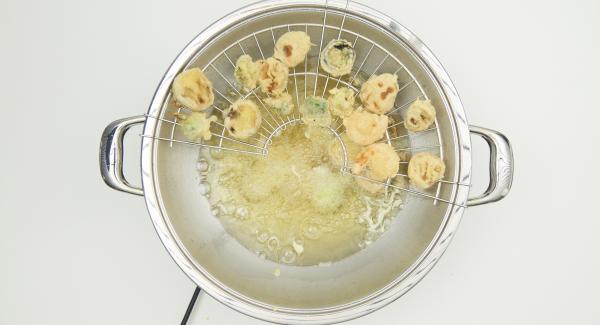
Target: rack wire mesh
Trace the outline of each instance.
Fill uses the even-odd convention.
[[[177,127],[182,125],[174,114],[171,120],[168,116],[147,116],[172,125],[168,137],[153,137],[157,140],[169,142],[170,146],[177,144],[191,145],[214,150],[232,151],[236,153],[267,156],[273,138],[289,127],[303,123],[297,108],[292,114],[282,115],[265,104],[268,94],[259,93],[257,88],[244,92],[233,76],[235,66],[234,59],[253,50],[263,59],[267,58],[266,52],[274,47],[277,38],[287,32],[297,30],[312,34],[320,33],[317,52],[312,49],[302,65],[290,69],[286,91],[295,99],[296,108],[300,107],[305,99],[310,95],[324,97],[328,90],[342,86],[348,87],[358,96],[360,92],[359,85],[376,74],[391,71],[397,75],[402,74],[405,82],[401,84],[393,108],[386,114],[393,121],[388,126],[382,141],[389,144],[399,153],[413,153],[423,151],[430,151],[438,154],[444,161],[444,149],[437,119],[431,127],[419,132],[409,132],[404,129],[403,112],[417,99],[429,99],[423,88],[412,72],[396,57],[383,46],[355,31],[345,28],[344,24],[347,18],[347,11],[343,10],[340,26],[329,25],[327,18],[331,13],[326,0],[323,10],[323,19],[321,24],[311,23],[299,23],[279,25],[252,32],[226,47],[201,68],[214,83],[215,103],[206,111],[215,115],[223,114],[224,108],[239,99],[252,99],[257,103],[263,117],[261,126],[256,135],[248,139],[240,140],[227,135],[225,125],[219,120],[211,127],[212,140],[196,142],[182,139]],[[350,74],[335,78],[324,71],[320,65],[320,59],[323,45],[335,38],[351,40],[357,55],[355,63]],[[442,185],[457,186],[471,186],[462,183],[441,179],[432,190],[422,190],[408,185],[404,187],[395,185],[390,180],[380,181],[363,176],[352,174],[348,165],[347,151],[341,136],[344,131],[342,119],[336,117],[329,128],[341,144],[344,153],[342,171],[353,176],[403,191],[409,194],[432,200],[434,205],[440,202],[465,207],[439,196]],[[435,140],[425,145],[413,145],[414,140],[421,135],[435,133]],[[186,107],[178,107],[176,113],[190,112]],[[403,169],[408,163],[408,159],[403,159],[400,164]],[[405,174],[398,173],[395,177],[409,177]]]

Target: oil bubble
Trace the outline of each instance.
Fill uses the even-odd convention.
[[[201,173],[205,173],[209,171],[209,165],[207,160],[203,158],[200,158],[197,163],[196,166],[197,170]]]
[[[210,184],[205,182],[201,182],[199,185],[199,191],[201,195],[205,196],[209,194],[210,192]]]
[[[279,246],[279,240],[277,237],[273,236],[269,238],[266,244],[267,248],[272,251],[276,250]]]
[[[290,247],[285,247],[283,248],[282,249],[280,259],[281,262],[287,264],[291,264],[295,262],[296,258],[296,254],[292,248]]]

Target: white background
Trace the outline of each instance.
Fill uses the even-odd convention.
[[[98,164],[98,144],[103,127],[114,119],[144,113],[162,73],[183,46],[210,23],[249,1],[149,1],[1,0],[0,5],[0,172],[0,324],[179,324],[194,286],[170,259],[155,233],[141,198],[110,190],[100,179]],[[599,149],[600,3],[596,1],[399,1],[363,0],[367,4],[387,13],[416,33],[436,53],[449,72],[459,90],[471,123],[503,131],[512,141],[516,163],[514,184],[511,194],[501,202],[467,210],[459,232],[442,260],[414,290],[384,309],[348,324],[600,324],[600,245],[597,240],[600,227],[599,198]],[[199,300],[190,324],[261,324],[203,295]],[[479,191],[485,182],[487,153],[481,141],[476,142],[474,161]],[[128,139],[126,159],[128,175],[137,182],[137,138]]]

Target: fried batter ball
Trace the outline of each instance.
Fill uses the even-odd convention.
[[[399,158],[392,146],[386,143],[375,143],[363,148],[358,154],[355,159],[352,169],[352,174],[363,176],[376,181],[382,182],[389,178],[393,178],[398,173],[399,165]],[[370,192],[377,192],[381,186],[382,184],[363,179],[364,182],[358,182],[359,185]],[[368,185],[368,182],[374,184],[380,185],[380,186]]]
[[[214,101],[213,87],[211,82],[199,68],[191,68],[193,69],[185,70],[176,76],[172,84],[172,93],[175,100],[180,104],[194,111],[201,111],[212,105]]]
[[[422,100],[418,99],[411,104],[407,110],[406,115],[404,122],[406,129],[413,132],[417,132],[425,130],[431,126],[434,122],[436,117],[436,111],[430,100]]]
[[[260,111],[255,103],[250,100],[238,100],[231,105],[224,113],[224,124],[230,135],[235,138],[240,139],[245,139],[257,133],[262,121],[262,117]]]
[[[184,136],[191,141],[196,141],[200,139],[206,140],[210,140],[212,136],[210,129],[210,123],[217,121],[217,117],[215,116],[206,117],[205,113],[201,112],[193,112],[187,116],[187,114],[177,113],[174,115],[181,121],[180,123]]]
[[[393,107],[399,88],[397,80],[397,76],[389,73],[385,73],[380,75],[372,77],[364,83],[361,88],[360,95],[363,107],[372,112],[378,114],[384,114],[390,111]]]
[[[274,55],[273,56],[278,59],[291,68],[296,66],[305,60],[312,44],[309,35],[303,31],[291,31],[282,35],[277,41],[275,45]]]
[[[343,124],[350,139],[355,143],[361,145],[369,145],[383,138],[388,125],[388,117],[384,115],[379,115],[367,112],[359,108],[352,113],[349,117],[343,119]]]
[[[429,188],[443,177],[445,172],[445,165],[439,156],[426,152],[416,153],[410,160],[408,167],[408,175],[411,183],[420,188],[425,189]]]

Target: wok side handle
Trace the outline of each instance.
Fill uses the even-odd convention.
[[[145,123],[146,116],[135,116],[114,121],[107,126],[103,132],[100,144],[100,170],[102,177],[107,185],[114,189],[128,193],[143,196],[144,193],[142,188],[131,185],[125,178],[123,172],[123,142],[124,136],[132,126]]]
[[[512,185],[514,170],[513,152],[509,141],[502,133],[486,128],[470,125],[470,132],[483,138],[487,143],[490,149],[490,166],[489,164],[490,180],[488,186],[485,192],[478,196],[468,199],[466,205],[469,206],[475,206],[495,202],[504,198],[509,192]]]

